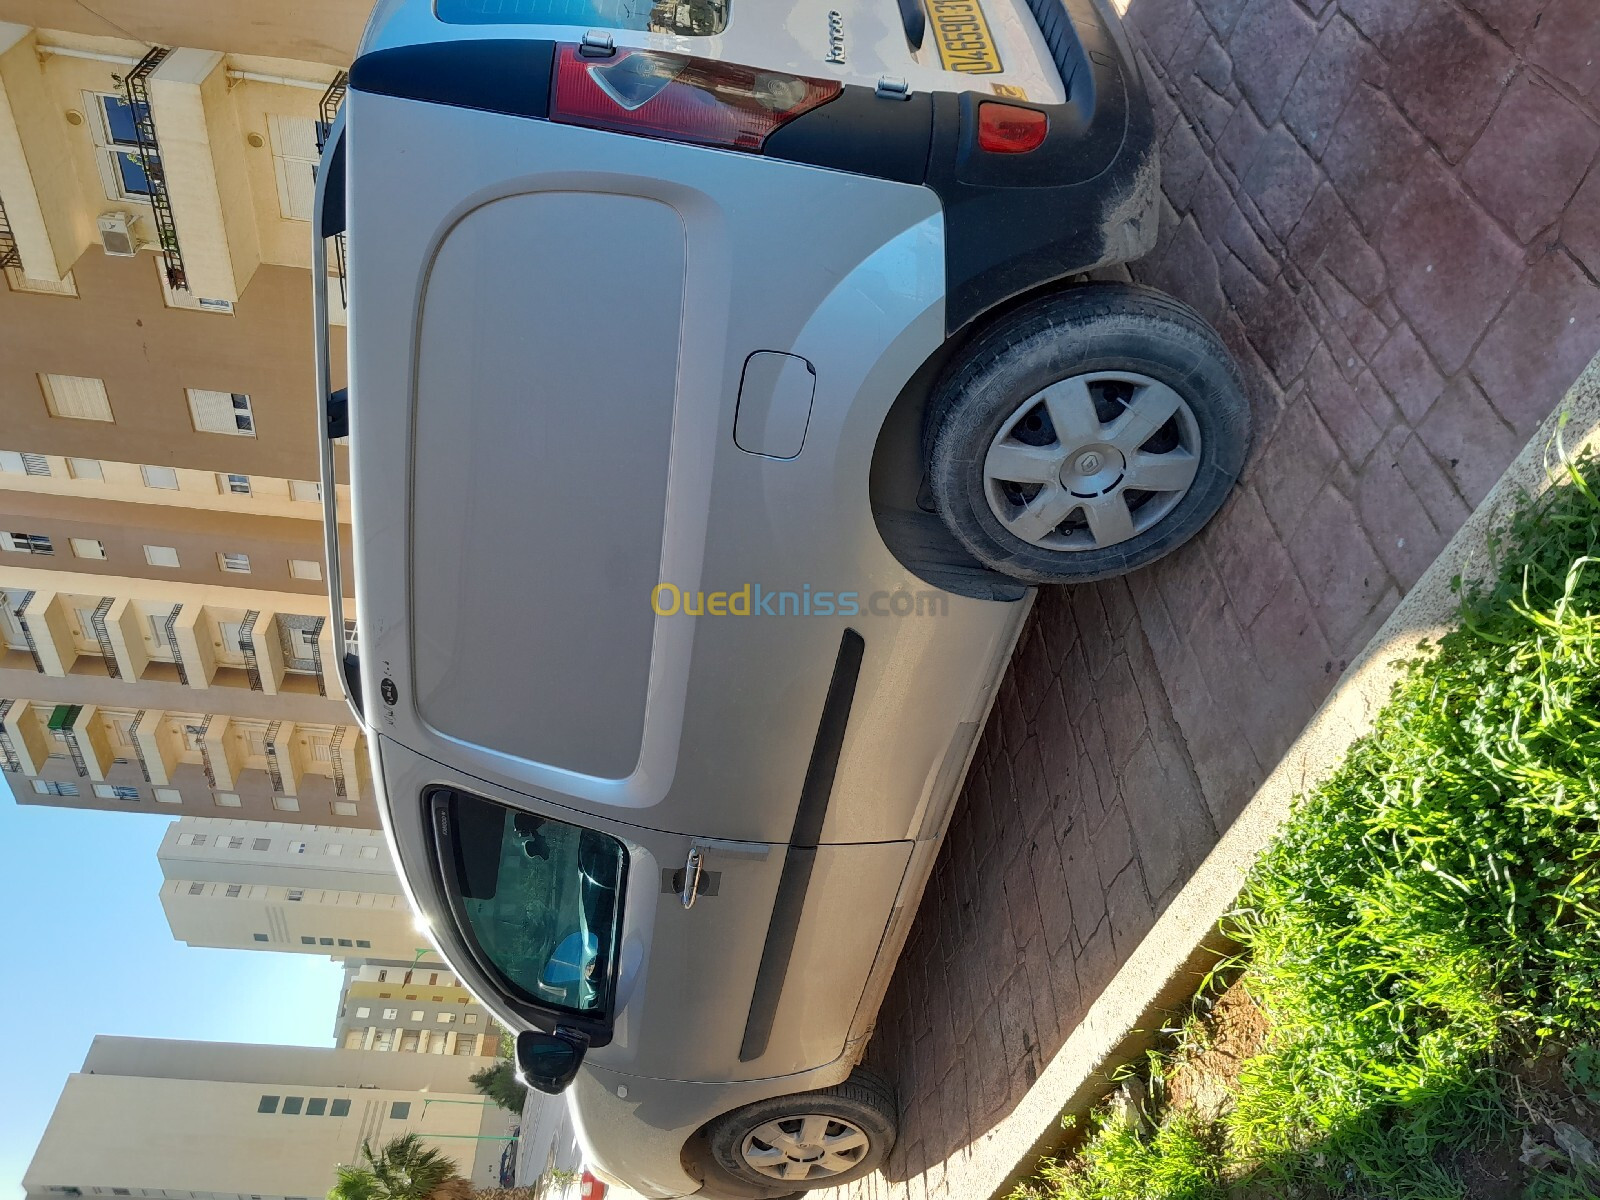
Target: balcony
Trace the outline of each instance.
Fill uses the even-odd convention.
[[[58,738],[71,758],[78,775],[102,783],[116,758],[97,705],[57,705],[51,708],[46,724],[47,730]]]
[[[141,770],[147,781],[157,786],[169,786],[181,759],[183,739],[163,710],[142,710],[133,724],[131,732]]]
[[[236,303],[261,261],[260,237],[255,223],[244,140],[228,96],[229,80],[222,53],[182,47],[162,55],[144,77],[154,134],[158,137],[160,172],[181,257],[182,284],[192,294]]]
[[[23,698],[0,703],[0,755],[7,770],[34,777],[40,774],[50,754],[51,739],[41,718],[41,712],[46,721],[51,708],[38,706]]]
[[[59,283],[93,235],[92,218],[84,206],[70,146],[56,105],[48,93],[33,31],[24,26],[0,22],[0,199],[16,265],[27,278]]]

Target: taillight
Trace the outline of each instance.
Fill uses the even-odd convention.
[[[582,1200],[604,1200],[608,1189],[606,1184],[593,1175],[587,1168],[582,1172],[579,1182],[579,1194]]]
[[[1048,131],[1048,117],[1042,112],[1001,103],[986,101],[978,105],[978,139],[980,150],[997,153],[1022,153],[1034,150],[1043,143]]]
[[[605,59],[585,58],[573,44],[558,47],[550,117],[554,121],[689,142],[758,150],[772,132],[790,120],[835,98],[842,89],[837,81],[796,76],[674,54],[624,49]]]

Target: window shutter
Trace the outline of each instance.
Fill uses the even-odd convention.
[[[110,422],[114,420],[104,383],[101,379],[53,374],[40,375],[50,413],[57,417]]]

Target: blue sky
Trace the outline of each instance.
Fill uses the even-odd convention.
[[[152,814],[93,812],[18,805],[0,781],[0,929],[6,985],[0,988],[0,1027],[9,1031],[0,1070],[0,1199],[19,1197],[24,1172],[68,1074],[79,1068],[95,1033],[285,1044],[330,1046],[341,970],[324,956],[190,948],[172,939],[157,899],[161,878],[155,852],[169,819]]]

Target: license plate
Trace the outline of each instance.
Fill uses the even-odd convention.
[[[971,74],[996,74],[1003,70],[988,24],[978,0],[925,0],[943,66],[947,70]]]

